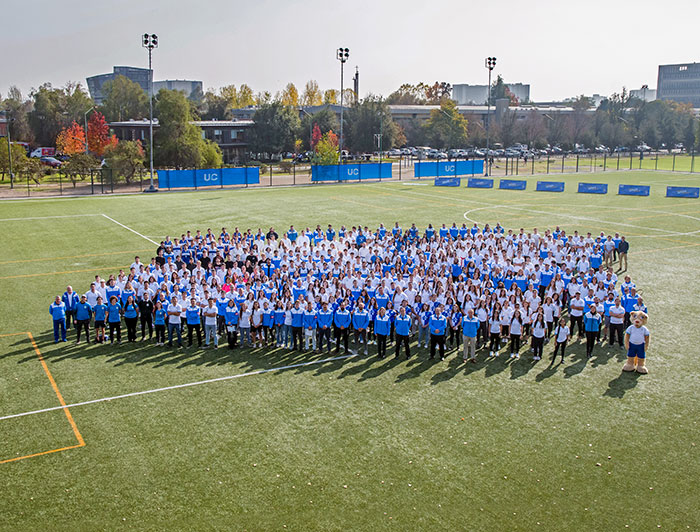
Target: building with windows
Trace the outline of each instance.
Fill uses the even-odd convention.
[[[657,91],[657,99],[664,100],[671,100],[680,103],[689,103],[696,108],[700,108],[700,63],[683,63],[685,64],[660,65],[658,70]]]
[[[458,105],[479,105],[486,104],[488,97],[488,85],[455,84],[452,88],[452,98],[456,101]],[[506,83],[507,87],[518,99],[520,103],[526,103],[530,101],[530,85],[519,83]]]
[[[232,164],[242,158],[248,147],[249,128],[254,124],[249,120],[209,120],[191,122],[201,128],[203,137],[216,143],[222,151],[224,164]],[[119,140],[139,140],[145,145],[149,140],[149,120],[133,120],[109,123],[110,128]],[[154,119],[154,133],[159,126],[157,119]]]
[[[137,83],[142,87],[144,91],[148,91],[150,82],[152,81],[152,70],[137,67],[121,66],[115,66],[112,73],[98,75],[86,78],[89,92],[91,97],[96,105],[101,105],[104,99],[102,89],[104,83],[112,81],[119,75],[123,76],[132,81]]]
[[[154,94],[157,94],[159,90],[163,89],[172,90],[177,90],[183,92],[188,98],[194,92],[202,93],[203,89],[203,82],[194,80],[162,80],[162,81],[153,81],[153,90]]]

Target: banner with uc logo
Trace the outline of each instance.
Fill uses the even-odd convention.
[[[194,188],[214,186],[240,185],[255,184],[259,183],[259,167],[241,167],[237,168],[200,169],[182,170],[158,170],[158,184],[159,188]]]
[[[650,192],[650,186],[638,185],[629,185],[619,184],[618,195],[626,195],[645,196],[649,196]]]
[[[355,180],[378,179],[388,179],[392,177],[392,163],[368,163],[366,164],[319,165],[312,165],[312,182],[321,181],[338,181]]]

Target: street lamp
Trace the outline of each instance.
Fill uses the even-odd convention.
[[[345,62],[349,59],[349,48],[341,47],[337,49],[337,58],[340,62],[341,66],[340,103],[341,108],[340,113],[340,130],[339,153],[339,163],[342,163],[343,141],[343,78],[344,66]]]
[[[648,84],[645,84],[641,87],[643,95],[643,101],[645,105],[646,103],[646,92],[649,87],[648,88]]]
[[[156,34],[149,34],[145,33],[142,37],[142,46],[148,50],[149,89],[149,115],[150,121],[149,126],[150,148],[150,186],[145,192],[156,192],[157,190],[154,185],[153,172],[153,93],[152,80],[153,76],[152,71],[152,50],[158,47],[158,38]]]
[[[84,113],[84,128],[85,148],[85,152],[87,155],[89,150],[88,147],[88,131],[87,116],[89,113],[95,109],[95,107],[94,106]]]
[[[487,133],[487,144],[486,148],[487,163],[485,171],[486,176],[490,175],[491,166],[490,161],[491,161],[490,152],[490,111],[491,89],[491,83],[492,71],[496,65],[496,57],[487,57],[485,61],[485,65],[488,70],[488,88],[487,111],[487,125],[486,129]]]

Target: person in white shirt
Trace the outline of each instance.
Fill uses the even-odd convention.
[[[171,304],[167,306],[168,322],[168,347],[172,347],[172,342],[173,332],[177,333],[178,347],[182,347],[181,315],[184,308],[178,304],[178,297],[172,296]]]
[[[621,304],[621,297],[615,297],[615,305],[609,309],[610,317],[610,325],[609,332],[610,330],[609,342],[610,346],[613,346],[615,342],[615,337],[617,337],[619,347],[623,347],[623,326],[625,313],[625,309]]]
[[[550,365],[551,366],[554,362],[560,349],[561,351],[561,363],[565,362],[564,361],[566,345],[570,337],[570,331],[566,319],[562,317],[559,321],[554,333],[555,339],[555,347]]]
[[[208,306],[203,309],[203,313],[205,320],[204,324],[205,336],[205,347],[208,347],[210,342],[210,338],[212,338],[214,347],[218,349],[217,320],[218,310],[215,304],[215,300],[211,297],[208,301]]]

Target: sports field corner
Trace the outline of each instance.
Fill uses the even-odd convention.
[[[699,530],[700,524],[698,352],[700,200],[665,197],[666,185],[700,186],[700,176],[676,173],[630,171],[555,176],[566,183],[566,192],[535,192],[534,183],[545,176],[527,177],[527,191],[434,187],[431,180],[416,181],[0,201],[0,224],[4,245],[0,264],[0,480],[5,488],[0,504],[0,528],[8,530],[390,530]],[[506,229],[548,229],[625,235],[630,243],[628,272],[643,291],[652,336],[647,375],[621,373],[625,351],[602,344],[587,361],[583,342],[572,341],[563,364],[548,365],[553,346],[546,346],[543,360],[494,358],[479,350],[476,364],[465,364],[454,350],[445,361],[429,360],[425,350],[414,345],[411,359],[382,359],[356,351],[330,355],[274,349],[164,349],[151,344],[75,345],[73,329],[67,343],[54,344],[48,305],[69,284],[82,294],[97,274],[105,276],[127,268],[137,254],[147,264],[161,239],[191,230],[252,229],[354,225],[391,227],[397,221],[402,227],[500,222]],[[619,183],[651,186],[649,198],[615,195]],[[609,183],[608,195],[576,194],[578,181]]]

